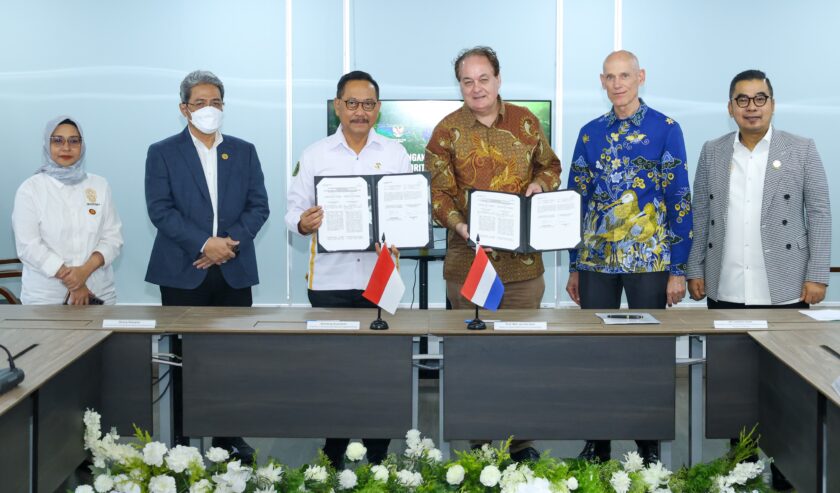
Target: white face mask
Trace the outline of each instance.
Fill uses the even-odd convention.
[[[218,131],[222,125],[223,117],[223,112],[220,110],[211,106],[207,106],[191,113],[191,122],[200,132],[207,134],[212,134]]]

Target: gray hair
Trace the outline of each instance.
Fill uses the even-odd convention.
[[[191,95],[191,89],[197,85],[204,84],[210,84],[215,86],[219,89],[222,101],[224,98],[224,87],[222,82],[216,75],[209,71],[197,70],[188,74],[183,80],[180,85],[180,91],[181,103],[188,103]]]

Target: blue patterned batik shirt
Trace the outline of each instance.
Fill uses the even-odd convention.
[[[570,250],[570,271],[583,270],[612,274],[621,274],[668,271],[674,275],[685,275],[686,263],[691,246],[692,226],[691,201],[684,142],[681,128],[676,121],[650,108],[642,100],[640,107],[629,119],[619,119],[613,110],[585,125],[581,130],[575,146],[568,184],[569,188],[576,188],[582,195],[583,244],[579,250]]]

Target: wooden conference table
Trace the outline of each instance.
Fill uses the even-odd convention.
[[[87,307],[0,307],[0,339],[15,355],[33,343],[40,344],[15,361],[28,373],[23,385],[0,397],[0,477],[26,478],[20,457],[28,456],[25,446],[30,416],[34,425],[35,491],[49,491],[81,461],[82,413],[86,406],[102,411],[104,430],[114,423],[126,435],[132,423],[151,429],[151,335],[178,334],[183,362],[182,385],[175,394],[183,408],[182,429],[185,436],[271,436],[294,437],[344,436],[401,437],[411,425],[417,385],[413,365],[421,335],[442,339],[443,439],[504,438],[510,435],[547,439],[628,438],[674,440],[676,336],[705,337],[707,364],[705,435],[710,438],[729,438],[759,421],[763,446],[801,491],[817,491],[823,473],[830,491],[837,491],[839,478],[820,464],[838,457],[838,397],[826,383],[840,374],[840,360],[834,365],[817,341],[840,351],[835,339],[840,323],[817,323],[795,311],[713,311],[692,309],[651,311],[662,324],[639,326],[603,326],[591,311],[573,310],[503,311],[490,315],[509,321],[546,321],[548,331],[466,331],[464,322],[470,311],[402,311],[388,319],[392,329],[383,332],[366,329],[376,311],[271,308]],[[769,320],[769,329],[756,332],[712,329],[713,319]],[[306,320],[361,320],[360,331],[306,331]],[[102,319],[156,319],[154,330],[102,330]],[[806,400],[773,391],[798,387],[780,382],[796,381]],[[63,460],[54,459],[64,453],[55,443],[63,438],[68,449]],[[817,423],[826,422],[827,435],[817,433]]]

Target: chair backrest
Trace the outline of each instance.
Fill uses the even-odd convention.
[[[0,278],[19,278],[22,276],[22,272],[21,268],[15,269],[0,267]],[[0,287],[0,296],[6,299],[7,303],[12,304],[21,304],[20,299],[8,289],[4,287]],[[11,258],[9,259],[0,259],[0,266],[9,265],[20,265],[21,261],[17,258]]]

